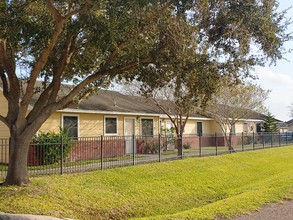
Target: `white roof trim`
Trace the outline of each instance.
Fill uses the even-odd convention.
[[[160,116],[160,114],[144,113],[138,113],[124,112],[108,111],[91,110],[78,109],[74,109],[66,108],[64,109],[56,111],[59,112],[65,112],[80,113],[97,114],[106,114],[110,115],[117,114],[121,115],[121,114],[125,115],[129,115],[146,116]]]
[[[214,120],[212,118],[202,117],[188,117],[188,119],[197,120],[203,121],[206,120]],[[163,114],[162,115],[161,113],[160,118],[165,119],[169,119],[169,117],[167,115]],[[183,117],[184,120],[186,117]]]
[[[159,117],[163,119],[168,119],[168,116],[164,114],[145,113],[133,112],[134,113],[129,112],[107,111],[91,110],[77,109],[66,108],[64,109],[56,111],[58,112],[62,112],[62,113],[66,112],[77,113],[99,114],[103,114],[114,115],[112,114],[119,115],[127,115],[142,116]],[[248,122],[263,122],[263,120],[259,119],[239,119],[239,121]],[[202,117],[189,117],[189,119],[198,120],[205,120],[209,121],[213,120],[212,118]]]
[[[244,122],[262,122],[265,120],[257,119],[239,119],[238,122],[241,122],[239,121]]]
[[[167,115],[163,114],[144,113],[138,113],[140,112],[133,113],[129,112],[125,112],[107,111],[92,110],[76,109],[66,108],[64,109],[56,111],[59,112],[63,112],[61,113],[67,112],[76,113],[80,113],[97,114],[103,114],[114,115],[112,114],[119,115],[126,115],[143,116],[153,116],[159,117],[165,119],[169,118],[168,117]],[[204,120],[212,120],[214,119],[202,117],[189,117],[189,119]]]

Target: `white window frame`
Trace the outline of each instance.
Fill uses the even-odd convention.
[[[79,138],[80,136],[80,115],[76,114],[62,114],[61,123],[61,128],[64,129],[64,117],[68,116],[71,117],[77,117],[77,127],[78,125],[77,130],[77,134]]]
[[[154,124],[154,118],[152,117],[143,117],[141,118],[140,119],[140,135],[142,136],[143,135],[142,132],[142,120],[147,119],[151,119],[153,122],[153,132],[152,136],[154,136],[155,127]]]
[[[108,115],[106,116],[104,116],[104,132],[103,132],[105,136],[117,136],[118,134],[118,116],[114,116]],[[116,120],[116,133],[106,133],[106,119],[108,118],[115,118]]]

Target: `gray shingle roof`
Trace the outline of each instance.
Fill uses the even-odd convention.
[[[288,121],[287,120],[286,124],[289,125],[293,124],[293,119],[292,119]]]
[[[92,96],[87,99],[82,101],[77,108],[87,110],[110,111],[117,112],[138,113],[142,113],[159,114],[161,113],[157,107],[153,104],[151,102],[147,102],[144,97],[124,95],[120,93],[115,91],[105,90],[100,90],[97,94]]]
[[[148,101],[143,97],[137,96],[125,95],[121,93],[116,91],[106,90],[100,90],[99,92],[80,102],[79,105],[70,105],[69,108],[72,109],[76,109],[88,111],[95,111],[110,112],[131,113],[140,114],[138,113],[147,114],[156,114],[160,115],[164,114],[155,104],[150,101]],[[253,113],[246,119],[250,119],[265,120],[267,115],[260,114],[256,112],[252,112]],[[164,100],[164,105],[170,109],[174,108],[174,104],[172,102]],[[201,114],[195,113],[189,116],[191,117],[210,118]],[[63,88],[62,93],[67,93],[68,89],[70,90],[71,85],[63,85],[64,89]],[[31,103],[33,106],[38,97],[37,93]],[[0,79],[0,87],[3,85]]]
[[[125,95],[116,91],[106,90],[100,90],[97,94],[92,96],[87,99],[82,101],[78,106],[69,106],[72,108],[87,110],[104,111],[117,112],[134,113],[157,114],[164,114],[153,102],[149,101],[145,98],[140,96]],[[166,107],[172,110],[174,106],[171,102],[164,100],[163,102]],[[190,115],[193,117],[206,117],[197,113]]]

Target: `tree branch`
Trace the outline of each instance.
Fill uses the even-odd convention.
[[[33,110],[29,113],[28,117],[27,115],[28,122],[32,121],[36,116],[38,114],[43,111],[46,106],[48,104],[56,102],[56,98],[60,89],[61,83],[61,77],[64,72],[64,70],[67,66],[69,63],[71,58],[74,51],[74,39],[72,36],[68,36],[66,41],[65,48],[58,62],[56,62],[55,66],[53,69],[53,80],[50,84],[41,94],[34,106]]]
[[[6,99],[8,102],[8,112],[6,121],[10,124],[14,122],[16,119],[17,115],[19,111],[19,107],[18,105],[20,94],[19,81],[16,75],[15,71],[15,67],[14,54],[12,46],[6,41],[8,40],[1,39],[0,42],[0,55],[1,75],[1,79],[3,83],[3,94]],[[7,76],[4,74],[7,73]],[[8,76],[8,81],[7,79]]]
[[[24,118],[27,112],[28,106],[32,97],[34,93],[34,89],[37,77],[42,70],[46,64],[51,53],[56,44],[59,37],[62,31],[66,20],[61,17],[58,11],[54,6],[52,0],[47,0],[46,3],[48,9],[52,14],[56,21],[55,27],[48,41],[47,45],[43,50],[40,56],[37,60],[35,65],[31,73],[29,81],[28,80],[26,91],[21,103],[21,107],[20,111],[19,118]]]
[[[53,17],[56,21],[56,22],[60,22],[62,20],[62,16],[58,10],[54,7],[54,4],[52,0],[46,0],[45,2],[48,9]]]
[[[0,68],[0,76],[2,81],[3,93],[4,97],[8,100],[9,100],[9,88],[7,78],[5,74],[5,70],[1,67]]]
[[[91,0],[84,0],[84,2],[83,6],[80,7],[82,8],[74,10],[68,13],[65,17],[65,19],[67,19],[74,15],[82,12],[89,8],[91,4]]]
[[[7,118],[6,118],[1,115],[0,116],[0,121],[2,121],[8,128],[9,126],[9,122],[8,124]]]
[[[10,98],[8,99],[10,100],[14,99],[19,100],[19,82],[15,72],[15,65],[14,54],[12,46],[7,42],[8,41],[3,39],[1,40],[0,41],[0,57],[1,67],[3,68],[4,72],[6,72],[8,76],[9,85],[7,85],[7,94],[6,98]],[[9,89],[11,91],[13,91],[13,96],[12,96],[8,94]]]

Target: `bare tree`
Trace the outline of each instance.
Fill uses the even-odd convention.
[[[126,83],[122,90],[131,95],[140,95],[145,97],[150,102],[156,105],[161,112],[167,116],[172,123],[177,136],[178,156],[182,156],[182,138],[185,126],[187,121],[191,115],[199,111],[199,109],[203,107],[214,92],[219,78],[219,69],[217,63],[207,61],[205,56],[200,59],[194,59],[193,56],[187,55],[185,50],[177,55],[181,58],[175,57],[175,56],[169,59],[168,68],[157,68],[154,66],[149,66],[148,71],[156,78],[149,77],[141,79],[142,81],[137,80],[133,83]],[[188,56],[192,58],[188,62],[187,60]],[[191,46],[191,53],[194,53]]]
[[[247,118],[254,115],[257,113],[265,112],[264,102],[268,97],[269,91],[263,89],[258,85],[252,83],[240,84],[236,84],[230,81],[225,78],[221,82],[221,86],[219,86],[217,91],[209,102],[205,110],[205,113],[214,119],[219,125],[224,135],[229,151],[233,151],[232,142],[233,131],[233,127],[239,120]]]

